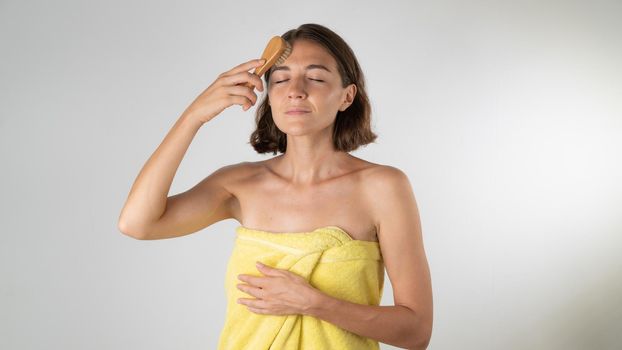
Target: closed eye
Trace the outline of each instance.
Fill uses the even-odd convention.
[[[290,80],[288,79],[284,79],[286,80],[275,81],[274,83],[276,84],[286,81]],[[311,80],[319,82],[324,82],[324,80],[314,79],[308,78]]]

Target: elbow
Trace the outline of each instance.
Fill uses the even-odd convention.
[[[144,240],[145,236],[139,233],[139,231],[135,230],[128,226],[126,222],[122,220],[119,220],[117,227],[120,232],[125,235],[132,238],[139,240]]]
[[[430,341],[430,337],[426,337],[428,338],[419,338],[415,339],[415,341],[412,345],[407,348],[410,350],[425,350],[428,348]]]
[[[418,322],[415,322],[416,328],[412,333],[413,337],[411,338],[412,342],[408,348],[410,350],[426,350],[428,347],[431,340],[432,330],[432,319],[424,317],[418,317]]]
[[[410,350],[427,350],[429,343],[430,342],[426,342],[425,344],[416,345],[408,348]]]

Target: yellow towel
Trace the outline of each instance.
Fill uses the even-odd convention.
[[[384,277],[384,266],[378,242],[355,240],[347,233],[337,226],[322,227],[310,232],[275,233],[238,226],[236,230],[236,240],[226,271],[225,288],[227,299],[227,311],[224,326],[219,337],[218,350],[238,350],[242,349],[259,350],[290,350],[299,349],[304,350],[327,349],[342,350],[355,349],[360,350],[379,349],[378,341],[355,334],[328,322],[311,316],[295,315],[278,315],[256,314],[235,301],[239,298],[255,298],[235,287],[240,283],[246,283],[236,278],[240,274],[265,276],[257,270],[255,263],[259,261],[270,267],[287,270],[307,279],[312,286],[331,296],[356,303],[368,305],[378,305],[382,296]]]

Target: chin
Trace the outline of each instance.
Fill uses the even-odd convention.
[[[276,118],[273,115],[273,120],[278,129],[287,135],[296,136],[300,136],[308,134],[316,133],[326,128],[332,127],[335,120],[319,120],[310,114],[307,116],[295,116],[281,115]]]
[[[289,125],[285,127],[279,127],[279,125],[276,126],[284,133],[291,136],[300,136],[312,133],[314,132],[314,129],[300,125]]]

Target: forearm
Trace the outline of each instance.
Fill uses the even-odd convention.
[[[164,139],[145,164],[139,173],[132,187],[119,217],[119,226],[123,228],[124,233],[137,234],[141,229],[158,220],[165,211],[169,190],[176,172],[190,144],[201,125],[190,118],[187,114],[183,114],[176,122]]]
[[[404,306],[397,305],[393,306],[385,306],[363,305],[335,298],[318,291],[313,305],[309,310],[308,315],[321,319],[358,335],[376,340],[383,343],[407,349],[426,349],[429,338],[428,332],[420,324],[419,318],[414,311]]]

